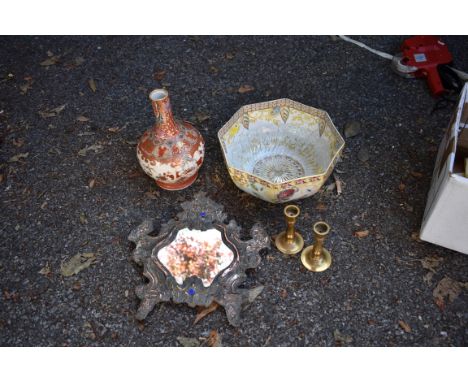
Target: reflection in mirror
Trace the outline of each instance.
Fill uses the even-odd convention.
[[[204,231],[186,228],[179,230],[174,240],[168,245],[160,249],[157,255],[158,259],[169,271],[175,279],[178,284],[182,285],[185,279],[192,276],[195,276],[202,280],[204,287],[210,286],[216,276],[230,265],[234,258],[234,254],[225,244],[222,240],[221,232],[216,229],[211,229]]]

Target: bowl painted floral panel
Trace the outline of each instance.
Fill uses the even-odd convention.
[[[184,228],[179,231],[173,241],[168,245],[159,250],[157,256],[159,260],[170,272],[178,284],[182,285],[185,279],[190,277],[195,276],[202,280],[203,286],[209,287],[217,275],[231,264],[234,258],[234,253],[224,243],[222,239],[221,232],[216,229],[211,229],[204,231],[194,229]]]
[[[219,130],[218,135],[230,176],[234,182],[240,189],[268,202],[277,203],[287,202],[310,196],[317,192],[331,173],[344,146],[344,141],[326,112],[288,99],[278,100],[244,106]]]

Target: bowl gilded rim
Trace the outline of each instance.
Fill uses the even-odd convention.
[[[281,99],[245,105],[240,108],[218,131],[217,135],[221,146],[224,159],[228,169],[230,168],[247,175],[264,181],[270,184],[279,186],[300,180],[324,176],[329,172],[330,168],[335,166],[335,162],[345,145],[345,141],[337,129],[327,112],[323,110],[315,108],[287,98],[281,98]],[[321,137],[326,126],[330,127],[340,143],[340,145],[331,159],[329,164],[323,172],[316,174],[304,176],[299,178],[295,178],[282,182],[277,183],[233,166],[229,162],[226,155],[227,149],[223,140],[224,136],[232,125],[239,120],[242,115],[246,112],[262,110],[277,107],[285,107],[283,106],[291,107],[295,109],[318,117],[326,122],[319,132]]]

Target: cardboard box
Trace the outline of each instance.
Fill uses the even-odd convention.
[[[468,255],[468,179],[465,175],[465,164],[468,157],[468,84],[464,85],[457,108],[452,116],[448,129],[440,145],[438,153],[420,233],[421,239]]]

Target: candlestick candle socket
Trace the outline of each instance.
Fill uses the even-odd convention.
[[[276,236],[275,243],[278,250],[283,253],[288,255],[292,255],[297,253],[301,251],[304,245],[303,237],[295,230],[295,226],[296,220],[300,213],[300,208],[295,205],[287,205],[284,209],[284,213],[287,225],[287,229]]]
[[[323,247],[323,243],[325,239],[328,235],[331,229],[329,225],[326,222],[320,221],[314,224],[313,229],[315,239],[315,243],[311,246],[306,247],[302,252],[301,256],[301,260],[303,264],[309,271],[316,272],[320,272],[324,271],[329,268],[332,262],[332,257],[328,250]]]

